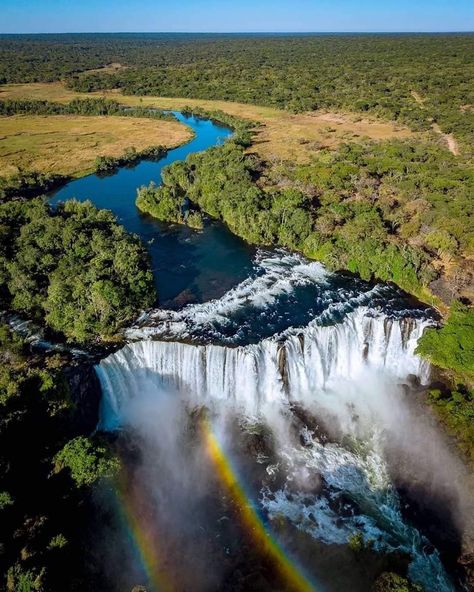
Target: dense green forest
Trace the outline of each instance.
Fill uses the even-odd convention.
[[[0,324],[0,522],[0,571],[3,577],[0,587],[8,592],[30,592],[43,590],[84,589],[84,557],[87,534],[87,525],[93,518],[91,486],[101,478],[113,475],[118,469],[118,461],[97,435],[91,438],[83,436],[95,427],[95,418],[79,421],[75,402],[71,395],[63,368],[72,361],[55,354],[39,355],[32,353],[27,343],[4,324]],[[63,569],[66,561],[68,569]]]
[[[66,80],[72,88],[83,91],[119,88],[126,94],[174,96],[231,100],[268,105],[295,111],[329,108],[346,109],[370,113],[407,124],[414,129],[428,129],[433,121],[438,122],[444,132],[452,132],[466,149],[472,147],[474,130],[474,90],[471,82],[474,77],[474,34],[430,35],[281,35],[277,36],[239,35],[117,34],[106,35],[0,36],[0,83]],[[99,68],[113,62],[127,66],[113,72],[107,70],[83,74],[85,70]]]
[[[8,177],[0,177],[0,202],[4,202],[16,197],[27,198],[47,193],[56,187],[66,182],[69,178],[62,175],[56,174],[40,173],[36,171],[23,171],[15,175]]]
[[[142,117],[175,121],[175,117],[169,113],[165,113],[161,110],[138,107],[126,107],[122,105],[117,101],[103,98],[86,98],[82,99],[75,99],[67,103],[58,103],[41,100],[4,100],[0,101],[0,116],[9,116],[19,114],[42,115],[60,115],[117,116]]]
[[[406,290],[451,311],[443,327],[425,332],[418,352],[442,369],[451,388],[432,389],[428,397],[444,423],[459,438],[466,453],[474,459],[474,335],[473,312],[466,289],[472,280],[470,266],[474,253],[472,147],[474,143],[474,35],[363,35],[352,36],[126,35],[0,36],[0,83],[66,80],[69,87],[81,91],[120,89],[126,94],[221,99],[268,105],[296,112],[321,108],[349,110],[395,120],[415,130],[428,130],[434,121],[459,141],[463,151],[459,158],[441,147],[416,140],[356,143],[316,152],[309,163],[264,162],[252,153],[252,123],[218,112],[200,112],[235,128],[233,140],[165,169],[163,186],[140,188],[137,207],[157,218],[200,227],[206,214],[224,221],[234,233],[255,244],[284,246],[320,260],[333,269],[349,269],[367,279],[391,280]],[[0,326],[0,565],[8,592],[88,588],[73,571],[87,563],[87,541],[81,530],[91,516],[91,485],[117,471],[119,463],[99,436],[85,437],[96,425],[77,425],[76,408],[64,372],[72,361],[53,354],[39,355],[6,326]],[[90,204],[71,201],[52,210],[42,198],[24,200],[63,181],[61,176],[24,172],[0,186],[0,249],[0,307],[41,322],[54,337],[87,344],[114,339],[121,327],[156,299],[146,251],[137,238],[127,234],[110,212],[97,210]],[[171,117],[139,108],[124,108],[116,101],[89,98],[64,105],[42,101],[0,101],[0,114],[63,114]],[[146,154],[129,153],[121,159],[98,157],[96,167],[100,173],[145,156],[160,156],[159,147]],[[377,590],[409,590],[407,582],[393,574],[381,579]],[[114,71],[100,68],[114,61],[124,66]],[[192,204],[187,213],[182,208],[188,198]]]
[[[92,204],[69,201],[53,210],[42,198],[27,201],[16,200],[0,205],[0,278],[2,307],[20,313],[26,317],[43,322],[53,331],[72,341],[81,342],[110,338],[141,309],[152,304],[156,297],[146,251],[137,238],[126,233],[109,211],[95,209]]]

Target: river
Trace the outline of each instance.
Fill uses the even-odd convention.
[[[143,161],[135,166],[124,167],[112,175],[91,175],[72,181],[51,195],[52,204],[72,198],[83,200],[90,199],[97,207],[111,210],[128,231],[135,233],[147,244],[151,257],[153,271],[161,305],[175,307],[184,302],[203,301],[220,296],[236,282],[244,279],[251,268],[255,250],[227,230],[222,224],[215,222],[207,224],[202,232],[196,232],[186,226],[161,223],[142,213],[135,207],[136,189],[143,185],[147,185],[152,181],[159,184],[162,169],[173,162],[185,159],[188,154],[201,151],[222,142],[232,134],[230,130],[211,121],[184,115],[180,113],[173,113],[177,119],[191,128],[195,135],[191,141],[175,149],[169,150],[165,157],[157,161]]]

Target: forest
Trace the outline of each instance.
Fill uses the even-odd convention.
[[[92,362],[79,364],[70,355],[32,349],[32,345],[1,318],[0,326],[0,507],[2,526],[0,537],[0,570],[5,577],[1,587],[9,592],[74,589],[98,585],[96,574],[85,573],[85,565],[95,562],[87,549],[88,529],[99,517],[91,493],[97,480],[115,475],[119,469],[119,462],[110,443],[95,432],[100,396]],[[119,329],[146,305],[151,305],[156,298],[147,252],[136,237],[126,233],[109,211],[95,209],[89,202],[69,201],[53,210],[42,197],[8,200],[0,206],[0,301],[2,309],[34,321],[46,329],[46,336],[58,342],[66,341],[94,346],[113,341]],[[81,398],[81,390],[73,387],[86,379],[91,389],[86,403]]]
[[[0,533],[0,569],[3,576],[2,589],[11,592],[32,592],[44,590],[79,590],[84,584],[84,564],[90,555],[87,549],[87,529],[92,520],[97,518],[97,510],[92,509],[91,487],[100,479],[114,475],[118,468],[118,462],[110,446],[97,436],[86,437],[95,427],[98,399],[90,414],[78,412],[74,393],[70,389],[64,367],[73,365],[70,357],[54,354],[33,354],[28,343],[2,323],[0,329],[0,505],[2,527]],[[65,561],[69,569],[64,570]]]
[[[0,36],[0,83],[17,82],[47,82],[64,79],[71,88],[85,92],[116,88],[127,94],[172,96],[229,100],[273,106],[297,112],[328,108],[366,112],[405,124],[414,129],[428,129],[434,121],[447,133],[453,133],[469,151],[474,143],[474,91],[471,83],[474,76],[474,39],[470,34],[432,35],[340,35],[274,36],[149,34],[105,35]],[[112,72],[103,66],[118,62],[124,67]]]
[[[37,100],[4,100],[0,101],[0,116],[9,116],[18,114],[43,115],[76,115],[117,116],[142,117],[175,121],[175,116],[156,109],[152,110],[139,107],[125,107],[115,100],[100,98],[84,98],[82,99],[75,99],[66,104]]]
[[[428,285],[438,277],[439,260],[458,258],[459,271],[458,286],[452,285],[448,301],[460,294],[469,278],[464,261],[472,256],[474,235],[464,222],[473,216],[471,196],[474,186],[473,170],[435,148],[428,148],[412,142],[392,142],[343,145],[338,151],[322,151],[309,164],[279,163],[269,166],[245,151],[238,141],[231,140],[222,146],[188,157],[187,161],[176,163],[164,171],[162,188],[141,188],[137,202],[138,207],[160,219],[176,219],[185,195],[206,213],[222,220],[237,234],[254,244],[277,244],[301,251],[311,257],[321,260],[333,269],[348,269],[366,279],[376,278],[396,283],[406,290],[421,297],[428,297]]]

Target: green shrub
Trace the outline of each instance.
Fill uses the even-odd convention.
[[[10,506],[14,503],[13,499],[9,493],[5,491],[1,491],[0,494],[0,510],[2,510]]]
[[[358,532],[350,536],[348,542],[349,547],[352,551],[356,553],[360,553],[365,547],[364,539],[362,533]]]
[[[44,577],[44,569],[40,571],[28,570],[24,568],[18,563],[7,571],[7,582],[6,586],[7,592],[41,592],[44,590],[42,581]]]
[[[375,592],[423,592],[423,588],[416,584],[411,583],[405,578],[392,572],[385,572],[376,581],[372,591]]]
[[[85,436],[78,436],[67,443],[54,459],[56,473],[64,469],[69,469],[72,478],[78,487],[85,486],[90,486],[100,479],[113,477],[118,472],[120,465],[118,459],[112,456],[107,448],[94,442]]]
[[[48,545],[48,549],[50,550],[55,549],[60,549],[67,545],[67,541],[66,537],[62,534],[61,533],[53,537]]]
[[[452,306],[448,319],[442,327],[427,329],[419,342],[416,352],[438,367],[448,370],[453,370],[461,378],[474,379],[474,308],[455,302]]]

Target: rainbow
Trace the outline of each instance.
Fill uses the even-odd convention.
[[[232,501],[241,521],[242,526],[250,537],[258,550],[275,568],[285,586],[283,589],[292,592],[315,592],[316,588],[295,564],[268,529],[252,504],[231,463],[212,428],[209,418],[200,419],[200,430],[207,455],[222,486]],[[133,487],[134,478],[128,477],[124,468],[115,488],[121,518],[140,557],[141,563],[154,592],[175,592],[176,588],[169,576],[169,570],[163,562],[166,553],[156,530],[156,517],[147,508],[142,495],[135,491]]]
[[[153,592],[174,592],[176,589],[168,576],[166,568],[160,561],[165,556],[164,551],[160,546],[160,541],[156,531],[156,523],[147,516],[146,510],[133,490],[133,486],[127,485],[133,482],[132,478],[127,478],[123,469],[115,488],[121,521],[125,527],[130,538],[133,542],[140,559],[141,564],[153,589]]]
[[[238,510],[243,525],[262,554],[272,561],[286,585],[286,589],[296,592],[315,592],[315,587],[302,573],[267,529],[258,513],[252,505],[232,466],[230,460],[224,451],[212,429],[210,421],[206,417],[201,424],[201,429],[207,453],[224,487]]]

